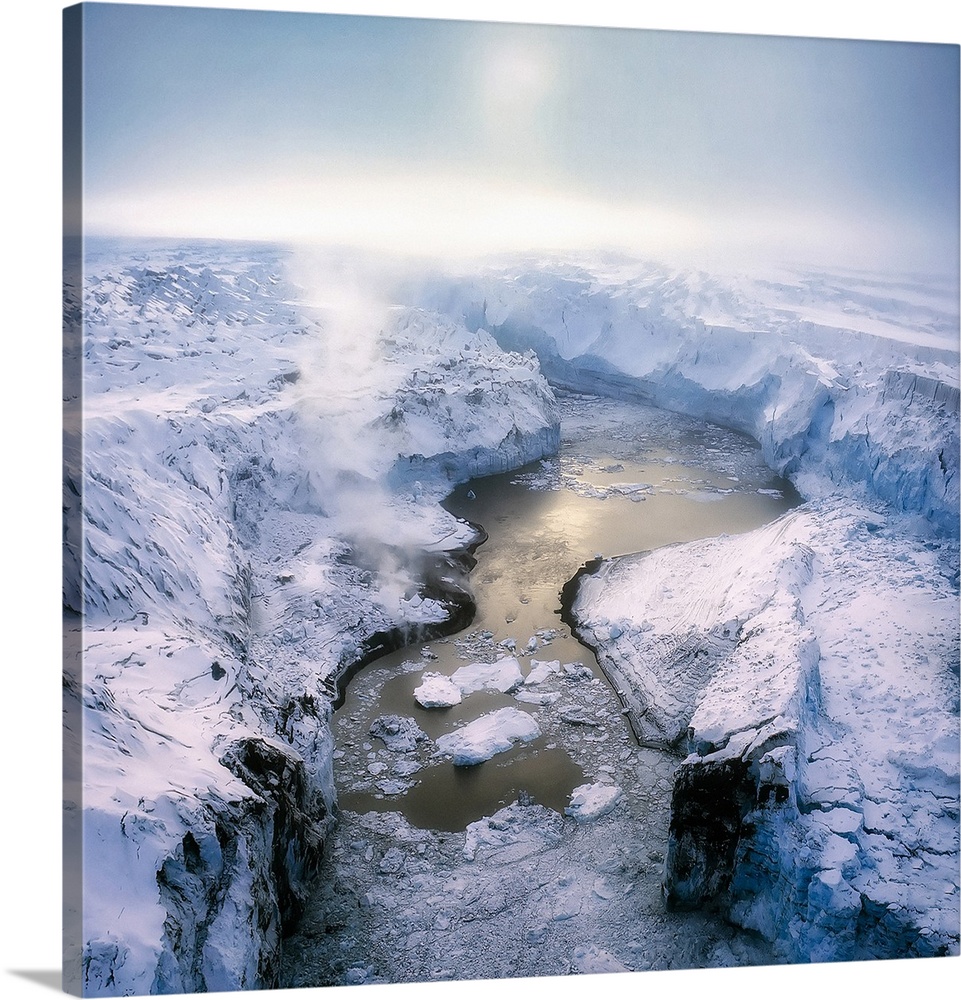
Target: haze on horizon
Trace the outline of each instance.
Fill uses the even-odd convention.
[[[84,7],[84,224],[87,234],[284,240],[358,245],[418,255],[456,255],[507,250],[617,248],[643,253],[740,252],[956,272],[958,255],[959,49],[954,45],[852,41],[107,4]]]

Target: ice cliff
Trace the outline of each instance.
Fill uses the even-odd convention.
[[[767,266],[751,276],[742,272],[714,273],[602,257],[591,264],[523,259],[462,275],[449,275],[422,282],[410,294],[476,328],[486,330],[510,350],[535,349],[545,373],[554,384],[640,399],[744,431],[760,443],[767,463],[812,497],[855,488],[926,519],[944,533],[958,535],[958,284],[950,279]]]
[[[622,692],[634,726],[644,743],[675,746],[686,755],[676,774],[664,893],[670,907],[696,907],[711,899],[723,902],[736,922],[763,933],[787,960],[801,961],[957,953],[958,943],[958,671],[957,591],[944,549],[904,533],[893,516],[845,502],[820,500],[750,534],[681,545],[609,562],[582,577],[575,607],[585,639],[598,648],[603,666]]]
[[[422,310],[394,306],[310,304],[286,276],[291,255],[274,247],[214,244],[149,248],[87,242],[81,288],[67,288],[65,357],[83,377],[65,384],[65,625],[69,657],[65,677],[66,738],[82,749],[83,772],[68,787],[67,817],[82,836],[83,910],[65,915],[74,940],[65,960],[68,978],[90,996],[260,988],[276,984],[282,934],[299,915],[305,887],[335,813],[329,716],[340,682],[357,665],[408,639],[457,626],[471,610],[463,580],[480,534],[436,504],[455,480],[532,461],[557,447],[558,426],[553,397],[533,357],[505,353],[489,337]]]

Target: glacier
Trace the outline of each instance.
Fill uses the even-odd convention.
[[[770,467],[793,481],[808,502],[758,531],[589,564],[569,593],[572,620],[617,689],[640,741],[686,754],[676,774],[664,881],[665,902],[676,909],[719,903],[732,921],[764,935],[787,962],[959,953],[958,548],[959,519],[958,318],[956,280],[781,267],[757,273],[708,273],[607,257],[592,263],[515,261],[476,273],[422,281],[415,294],[513,349],[535,349],[552,384],[643,400],[742,430],[757,440]]]
[[[83,775],[67,811],[82,832],[84,895],[70,963],[90,995],[266,988],[277,984],[283,937],[303,912],[307,885],[336,818],[330,715],[350,674],[388,649],[464,626],[472,614],[468,575],[483,529],[450,516],[439,503],[457,481],[518,467],[556,451],[560,433],[551,385],[642,400],[745,431],[759,442],[768,465],[794,482],[807,502],[764,529],[590,564],[570,588],[571,613],[620,695],[640,741],[680,753],[664,867],[664,900],[675,909],[720,903],[731,920],[763,935],[785,961],[958,953],[958,289],[937,278],[791,268],[713,274],[601,255],[594,261],[520,257],[463,268],[422,267],[353,292],[335,255],[311,258],[320,288],[311,287],[297,250],[264,244],[151,245],[87,241],[82,288],[66,288],[65,354],[82,367],[82,391],[65,401],[65,627],[79,656],[65,667],[65,734],[82,745]],[[472,852],[504,825],[552,841],[560,816],[521,806],[471,831]],[[584,944],[582,972],[624,967],[608,951]],[[615,799],[586,788],[582,807],[597,816]]]
[[[736,270],[712,273],[605,256],[592,263],[526,258],[464,274],[455,272],[411,283],[409,295],[493,336],[508,350],[535,350],[551,384],[638,399],[743,431],[758,441],[771,469],[793,480],[806,497],[858,489],[926,520],[946,535],[958,534],[958,312],[956,279],[768,266],[755,276]]]

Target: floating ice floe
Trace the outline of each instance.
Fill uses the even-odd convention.
[[[460,703],[462,699],[462,690],[445,675],[437,673],[424,673],[423,681],[413,692],[415,699],[420,706],[426,709],[437,708],[448,708]]]
[[[597,783],[580,785],[573,790],[570,805],[565,808],[565,814],[573,817],[579,822],[584,822],[596,819],[612,811],[621,798],[622,792],[618,786]]]
[[[540,737],[540,728],[531,714],[515,708],[503,708],[487,714],[451,733],[446,734],[437,739],[436,746],[439,753],[451,757],[455,766],[468,766],[486,761],[497,754],[508,750],[518,741],[529,742]]]
[[[383,795],[393,796],[402,794],[409,790],[411,783],[396,779],[386,779],[377,783],[376,787]]]
[[[395,715],[383,715],[374,719],[369,730],[371,736],[382,740],[390,751],[405,753],[415,750],[418,743],[428,741],[428,737],[420,728],[414,719]]]
[[[524,685],[534,685],[539,684],[545,681],[551,676],[560,672],[561,665],[559,660],[543,661],[532,658],[530,662],[531,668],[527,676],[524,680]]]
[[[590,668],[579,661],[563,665],[563,673],[566,678],[570,680],[589,680],[593,679],[594,675]]]
[[[524,688],[522,688],[515,692],[513,696],[517,701],[528,704],[543,705],[549,705],[559,700],[562,696],[560,692],[536,691],[531,691]]]
[[[513,657],[506,657],[493,663],[473,663],[457,669],[451,676],[450,681],[458,687],[464,696],[480,690],[492,690],[508,693],[523,683],[524,679],[517,659]]]

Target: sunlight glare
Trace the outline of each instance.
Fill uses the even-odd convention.
[[[547,94],[554,81],[545,53],[530,46],[518,43],[509,43],[501,46],[487,56],[481,83],[482,91],[492,111],[521,110],[530,111],[537,107]]]

